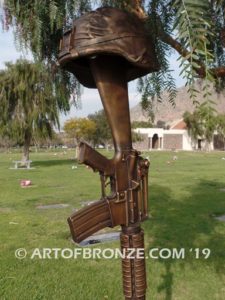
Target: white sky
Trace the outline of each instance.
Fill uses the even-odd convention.
[[[72,106],[70,113],[66,115],[61,115],[60,119],[62,126],[65,120],[71,117],[83,117],[102,109],[101,101],[99,96],[97,90],[84,88],[81,99],[81,107],[78,109]],[[12,31],[4,32],[0,28],[0,69],[4,68],[4,62],[9,61],[16,61],[17,58],[23,57],[29,59],[33,58],[29,52],[21,52],[16,48]],[[173,54],[171,57],[170,64],[171,62],[171,69],[174,70],[174,74],[176,81],[177,87],[184,85],[184,80],[179,77],[179,69],[178,71],[179,62],[177,62],[177,55]],[[130,107],[134,106],[140,102],[140,96],[137,92],[136,85],[135,81],[129,84],[129,89]]]

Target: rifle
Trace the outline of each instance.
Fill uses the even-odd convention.
[[[144,235],[139,223],[143,221],[147,218],[148,188],[148,175],[149,161],[141,157],[139,152],[132,148],[130,117],[129,113],[128,90],[127,83],[124,72],[126,68],[124,60],[114,56],[107,56],[101,55],[90,59],[90,67],[103,104],[108,121],[110,125],[114,143],[115,153],[113,159],[108,159],[93,149],[85,143],[81,143],[79,147],[79,161],[91,167],[94,171],[98,171],[101,179],[102,195],[100,200],[72,214],[68,219],[71,233],[75,242],[79,242],[101,229],[107,227],[122,226],[121,239],[121,247],[125,250],[131,248],[137,249],[144,248]],[[146,283],[145,258],[133,259],[123,258],[122,261],[124,294],[126,299],[145,299]],[[106,193],[107,180],[109,180],[111,194]]]
[[[79,162],[84,164],[92,168],[96,172],[98,171],[100,175],[102,192],[101,199],[91,204],[72,214],[68,219],[71,232],[74,241],[78,243],[99,230],[108,227],[113,227],[118,225],[127,226],[131,223],[142,222],[147,218],[148,186],[148,174],[149,162],[147,159],[143,159],[138,151],[132,149],[126,152],[121,160],[115,159],[108,159],[92,148],[87,144],[83,142],[79,144],[79,154],[78,158]],[[117,189],[119,177],[124,175],[128,177],[127,188],[123,191],[118,191]],[[106,187],[110,184],[111,194],[107,196]],[[108,178],[110,182],[106,182]]]

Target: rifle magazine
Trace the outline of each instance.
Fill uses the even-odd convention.
[[[79,243],[96,232],[106,227],[112,227],[112,223],[111,219],[110,210],[107,202],[104,198],[91,204],[87,206],[72,214],[67,220],[69,224],[71,233],[74,241],[77,243]]]

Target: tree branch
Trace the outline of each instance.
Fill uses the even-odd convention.
[[[144,20],[148,18],[148,16],[145,11],[143,7],[143,0],[131,0],[129,1],[124,1],[124,8],[130,12],[131,13],[136,15],[139,19]]]
[[[218,78],[223,77],[225,77],[225,66],[220,66],[222,67],[218,67],[210,70],[214,75],[214,76]]]
[[[183,44],[180,43],[164,31],[163,31],[161,26],[159,27],[158,28],[158,37],[165,43],[169,45],[179,53],[184,58],[189,56],[190,52],[181,45]],[[206,74],[204,64],[199,60],[192,60],[200,67],[198,68],[194,68],[195,72],[197,73],[200,78],[204,78]],[[191,62],[191,58],[186,59],[190,62]]]
[[[185,48],[184,48],[182,44],[167,33],[163,30],[163,27],[160,19],[158,15],[156,18],[157,25],[156,23],[157,33],[158,37],[165,43],[169,45],[174,49],[183,57],[189,57],[190,52]],[[130,3],[125,3],[125,8],[135,15],[140,19],[144,21],[149,17],[145,11],[143,7],[143,0],[132,0],[128,2]],[[201,60],[198,60],[194,59],[193,61],[200,67],[194,69],[197,75],[201,78],[205,78],[206,74],[206,68],[204,64]],[[225,77],[225,66],[221,66],[221,67],[209,69],[209,72],[216,78]],[[191,62],[191,58],[187,58],[188,61]]]
[[[183,57],[186,57],[191,53],[185,49],[178,41],[174,39],[168,34],[164,32],[160,31],[158,33],[159,38],[164,42],[169,45],[174,49]],[[216,78],[225,77],[225,66],[219,66],[221,67],[213,68],[209,69],[209,72]],[[200,78],[205,78],[206,74],[206,68],[204,64],[199,60],[193,60],[194,62],[198,64],[199,67],[198,68],[194,68],[195,71]],[[186,59],[189,61],[190,61],[190,59]]]
[[[190,53],[189,51],[182,46],[183,45],[173,38],[163,30],[163,27],[160,19],[159,16],[156,16],[156,22],[157,34],[160,39],[165,43],[169,45],[174,49],[183,57],[188,57]],[[142,5],[143,4],[143,0],[132,0],[128,2],[130,3],[129,4],[125,2],[125,8],[135,15],[140,19],[144,21],[149,17],[145,11]],[[195,68],[196,73],[197,73],[200,78],[204,78],[206,76],[205,67],[203,63],[199,60],[194,60],[194,61],[198,66],[199,64],[199,68]],[[216,73],[216,77],[223,73],[222,70],[221,71]],[[188,61],[191,62],[191,60],[189,57]]]
[[[169,45],[174,49],[183,57],[189,57],[190,53],[187,49],[183,47],[183,45],[163,30],[161,22],[158,16],[157,21],[157,28],[158,32],[157,33],[159,38],[165,43]],[[205,78],[206,74],[206,68],[203,62],[200,60],[193,59],[193,63],[194,62],[200,67],[194,69],[199,78]],[[216,78],[225,77],[225,66],[221,66],[221,67],[214,68],[207,70]],[[188,61],[191,62],[191,58],[187,58]]]

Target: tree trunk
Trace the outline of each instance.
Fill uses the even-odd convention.
[[[24,136],[24,144],[23,149],[22,162],[25,162],[29,160],[29,151],[31,140],[31,134],[29,130],[26,130]]]
[[[79,157],[79,148],[80,147],[76,146],[75,151],[75,159],[78,159]]]

